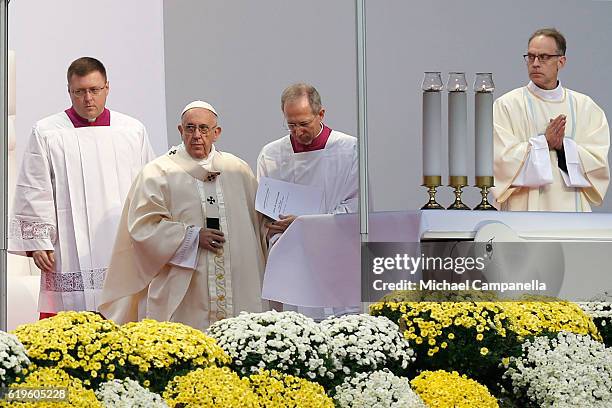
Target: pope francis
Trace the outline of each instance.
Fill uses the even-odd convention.
[[[106,317],[120,323],[148,318],[164,321],[180,322],[202,330],[219,319],[237,314],[241,311],[259,312],[268,308],[268,302],[261,299],[261,288],[265,261],[260,217],[254,208],[257,181],[248,165],[236,156],[215,149],[214,143],[221,134],[217,113],[211,105],[202,101],[195,101],[185,106],[178,129],[184,142],[145,166],[133,184],[125,204],[110,265],[104,285],[99,311]]]

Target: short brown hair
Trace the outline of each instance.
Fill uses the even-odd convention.
[[[101,73],[105,81],[107,81],[106,69],[102,63],[98,60],[92,57],[82,57],[73,61],[70,65],[67,72],[67,79],[69,83],[71,78],[74,74],[75,75],[82,77],[97,71]]]
[[[284,90],[281,96],[281,111],[284,111],[284,106],[287,101],[292,100],[299,98],[303,96],[307,96],[312,113],[316,115],[322,110],[321,98],[317,90],[311,85],[304,83],[296,83],[291,85]]]
[[[536,37],[540,36],[544,36],[552,38],[555,40],[557,47],[557,53],[564,55],[566,54],[566,40],[564,36],[555,28],[544,28],[536,31],[531,35],[529,39],[528,44]]]

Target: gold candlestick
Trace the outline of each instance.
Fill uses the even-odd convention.
[[[488,193],[490,188],[494,186],[494,176],[476,176],[476,184],[475,186],[481,189],[482,200],[480,204],[473,209],[476,210],[484,210],[495,211],[497,210],[493,205],[488,202]]]
[[[470,208],[461,201],[462,188],[467,186],[468,180],[467,176],[450,176],[450,181],[449,186],[454,187],[455,200],[453,204],[447,208],[450,210],[469,210]]]
[[[436,201],[435,197],[436,193],[436,189],[441,185],[441,176],[423,176],[423,182],[422,186],[424,186],[428,188],[429,199],[428,203],[424,205],[421,209],[425,210],[426,209],[443,209],[443,207]]]

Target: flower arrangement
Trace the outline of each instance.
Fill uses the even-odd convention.
[[[242,313],[238,316],[221,320],[213,324],[208,330],[209,335],[217,340],[218,344],[231,356],[232,360],[230,367],[242,376],[246,376],[256,373],[261,369],[273,370],[319,382],[324,384],[329,379],[333,378],[333,361],[330,355],[329,347],[330,339],[320,326],[311,319],[296,312],[281,312],[271,311],[262,313]]]
[[[26,354],[25,348],[15,335],[0,331],[0,385],[4,385],[12,383],[22,371],[30,365],[30,361]]]
[[[136,381],[127,378],[122,380],[113,380],[101,384],[95,393],[99,401],[107,408],[168,408],[168,406],[161,396],[150,391],[144,388]]]
[[[334,394],[334,400],[338,408],[368,408],[372,407],[399,408],[427,408],[422,400],[411,388],[410,381],[406,378],[397,376],[387,370],[381,370],[368,373],[358,373],[351,377],[346,377],[343,383],[335,387]]]
[[[320,408],[334,408],[333,400],[327,396],[322,386],[304,379],[280,373],[276,371],[261,370],[258,374],[254,374],[249,377],[252,389],[258,397],[259,404],[263,407],[297,407]]]
[[[331,337],[331,352],[336,364],[336,369],[341,372],[336,377],[362,372],[370,372],[387,368],[392,372],[399,375],[405,374],[410,363],[414,361],[414,352],[410,347],[409,343],[400,332],[398,325],[383,316],[378,317],[363,314],[328,318],[320,323],[321,329]]]
[[[516,333],[508,330],[507,316],[503,311],[501,303],[493,302],[412,302],[397,304],[373,305],[371,310],[373,314],[384,313],[385,309],[398,309],[402,314],[400,326],[406,338],[416,352],[416,361],[414,365],[419,371],[452,370],[457,370],[482,383],[495,388],[504,370],[498,366],[503,357],[520,354],[520,342]]]
[[[24,380],[13,384],[9,388],[16,389],[22,388],[31,389],[39,389],[61,388],[65,389],[66,396],[66,400],[53,399],[30,402],[15,402],[9,403],[5,400],[0,400],[0,407],[10,406],[15,407],[58,408],[102,408],[102,406],[96,397],[94,391],[85,388],[82,381],[57,368],[46,367],[40,368],[28,373]]]
[[[542,336],[526,340],[522,346],[523,354],[517,358],[511,358],[504,377],[510,380],[512,385],[512,392],[525,407],[563,407],[578,406],[587,408],[592,407],[612,407],[612,349],[588,336],[565,332],[561,332],[554,336]]]
[[[612,349],[605,348],[593,319],[610,318],[610,303],[598,299],[578,305],[565,302],[524,299],[520,302],[391,302],[375,304],[371,309],[374,316],[361,315],[332,318],[319,323],[295,312],[246,313],[214,323],[206,334],[181,324],[147,320],[120,327],[96,314],[87,312],[63,312],[52,318],[17,328],[12,335],[0,332],[1,379],[7,387],[68,387],[69,400],[62,402],[0,402],[0,406],[80,406],[89,408],[101,406],[194,407],[269,407],[273,406],[312,407],[409,406],[466,406],[493,407],[507,403],[514,407],[612,406]],[[400,326],[382,316],[393,316],[399,319]],[[488,390],[495,392],[509,390],[495,399]],[[151,391],[162,390],[166,402]],[[407,378],[414,373],[421,373],[411,383]]]
[[[175,408],[249,408],[260,407],[258,399],[253,391],[247,378],[241,378],[227,367],[210,367],[203,369],[199,368],[183,376],[178,376],[169,382],[163,394],[164,398],[170,407]]]
[[[437,371],[425,371],[411,381],[411,385],[416,392],[428,406],[439,408],[471,408],[475,407],[484,408],[495,408],[499,406],[497,401],[489,392],[485,386],[455,371],[450,372],[439,370]]]
[[[231,359],[217,344],[215,340],[200,331],[180,323],[166,322],[159,322],[148,319],[135,323],[128,323],[120,328],[129,340],[128,362],[137,368],[137,373],[134,378],[147,387],[156,392],[162,392],[170,379],[177,375],[182,375],[194,369],[212,366],[222,366],[230,363]]]
[[[421,302],[379,303],[372,305],[370,310],[373,315],[384,315],[401,313],[400,326],[417,355],[415,366],[419,370],[457,370],[496,391],[500,389],[499,379],[503,376],[504,369],[499,364],[506,359],[520,355],[522,341],[526,336],[566,330],[581,334],[588,334],[597,339],[601,338],[591,318],[582,311],[576,304],[560,301],[531,301],[527,299],[519,302]]]
[[[115,378],[123,378],[127,375],[126,358],[126,352],[129,348],[128,340],[114,322],[103,319],[100,315],[90,312],[60,312],[56,316],[33,323],[20,326],[13,332],[24,346],[31,361],[38,367],[53,367],[62,369],[70,375],[82,380],[85,386],[97,387],[101,382]]]

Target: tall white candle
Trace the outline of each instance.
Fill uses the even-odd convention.
[[[423,94],[423,120],[422,122],[423,170],[423,176],[441,176],[441,92],[437,91],[425,91]]]
[[[466,92],[462,91],[456,91],[454,92],[449,92],[448,107],[448,127],[449,149],[449,176],[468,176],[467,167],[467,99]]]
[[[492,111],[493,101],[493,94],[490,92],[475,92],[475,173],[476,177],[480,177],[493,176],[493,157],[494,153],[493,146],[493,115]]]

